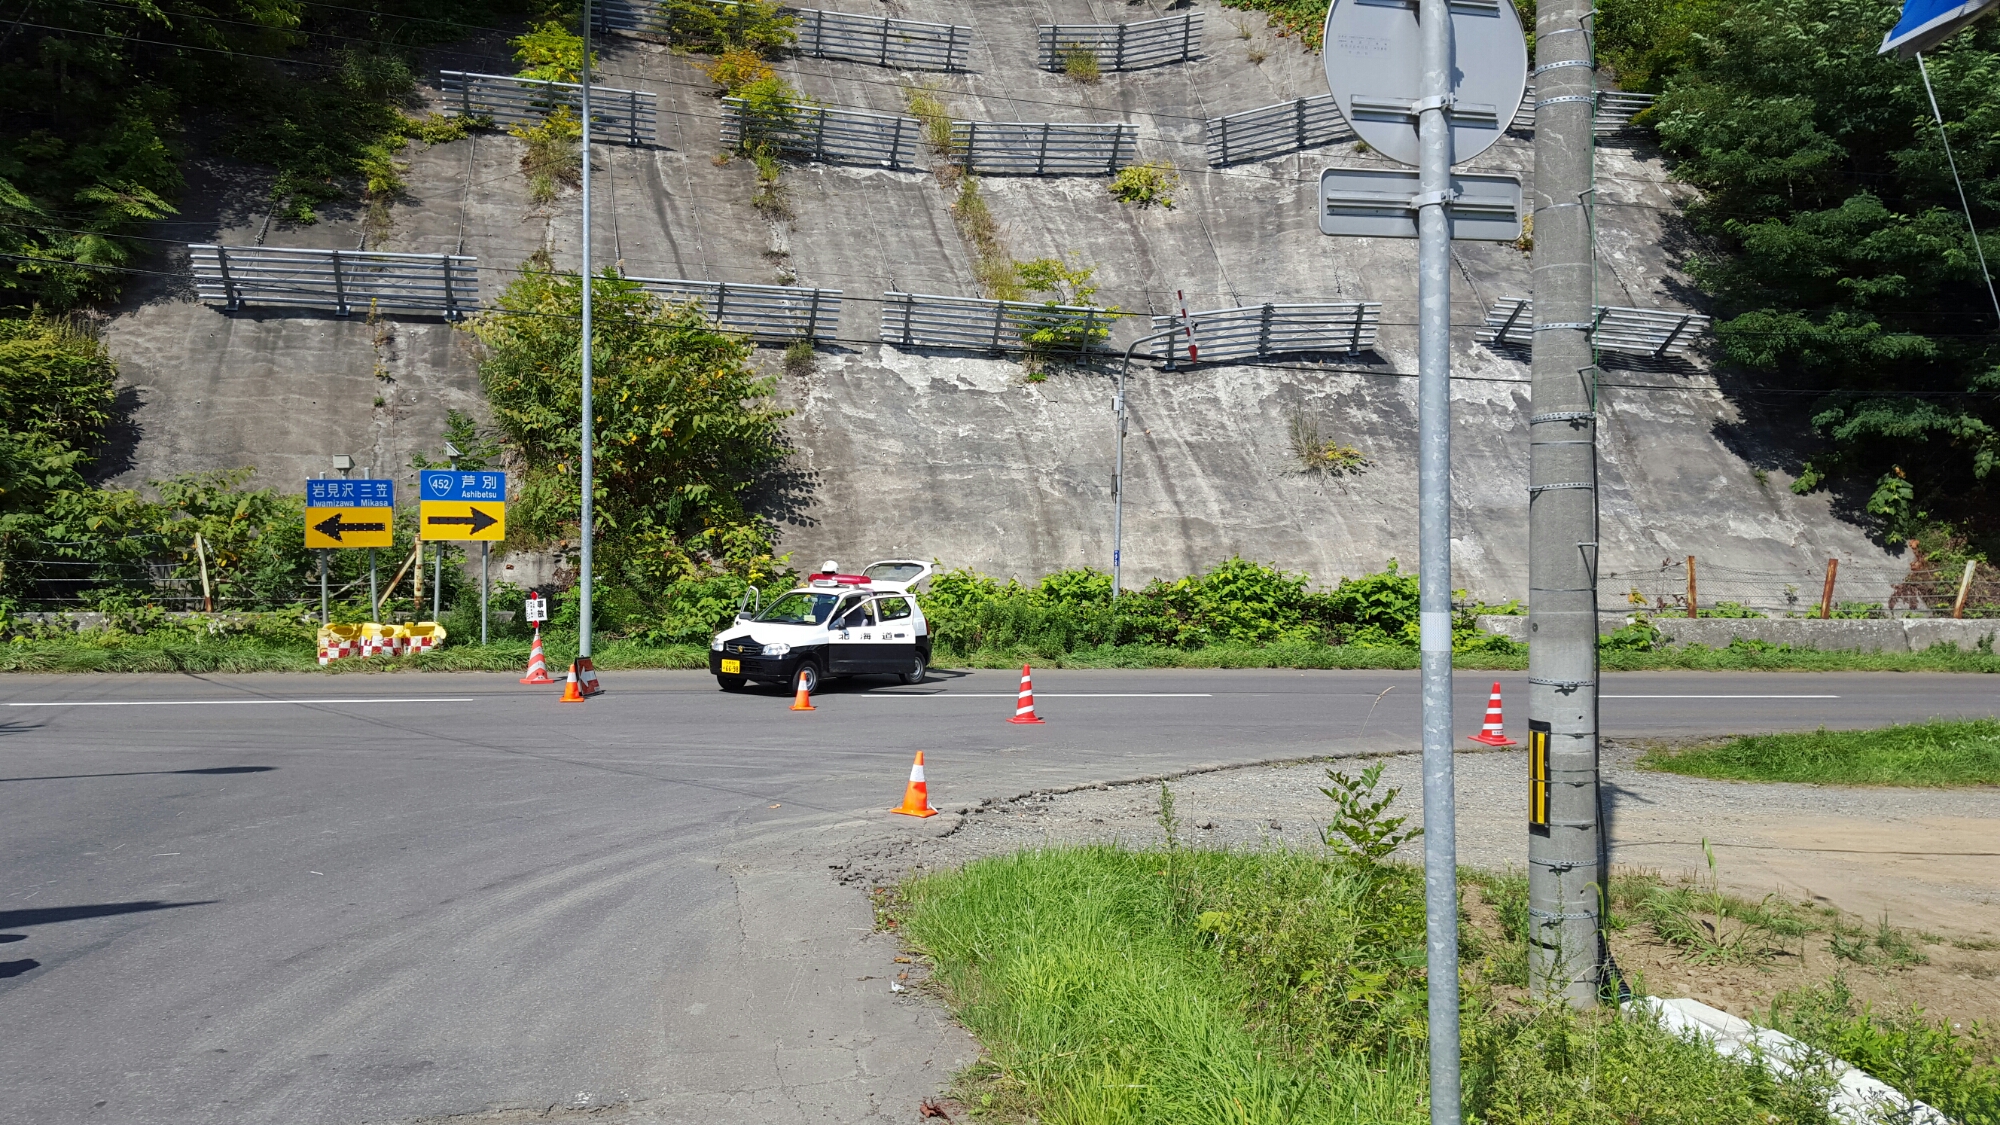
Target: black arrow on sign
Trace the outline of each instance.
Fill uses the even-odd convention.
[[[369,531],[380,532],[386,530],[386,524],[382,522],[352,523],[343,521],[341,513],[337,512],[313,527],[314,530],[337,542],[341,541],[344,532],[354,532]]]
[[[471,534],[477,535],[498,522],[497,518],[473,507],[468,516],[428,516],[424,522],[433,525],[470,525]]]

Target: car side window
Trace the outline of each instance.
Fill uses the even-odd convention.
[[[881,618],[884,622],[908,619],[911,615],[911,609],[907,599],[900,597],[885,597],[877,601]]]
[[[859,605],[860,599],[853,596],[842,600],[830,621],[830,628],[840,629],[849,627],[849,618],[854,615]]]

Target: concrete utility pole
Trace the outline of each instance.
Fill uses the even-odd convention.
[[[1529,497],[1530,561],[1530,830],[1528,856],[1530,989],[1535,997],[1562,997],[1575,1007],[1595,1006],[1602,983],[1601,898],[1605,886],[1598,788],[1596,375],[1591,338],[1594,286],[1592,225],[1595,85],[1592,39],[1584,0],[1544,0],[1537,9],[1533,283],[1534,318]]]

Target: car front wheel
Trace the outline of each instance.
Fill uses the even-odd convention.
[[[901,682],[905,684],[918,684],[925,680],[927,673],[927,659],[921,652],[910,657],[908,669],[900,674]]]
[[[821,679],[816,665],[811,659],[801,663],[792,676],[791,686],[794,693],[802,689],[809,693],[817,693],[821,688]]]
[[[727,691],[742,691],[746,684],[746,678],[739,675],[728,675],[718,674],[716,678],[722,690]]]

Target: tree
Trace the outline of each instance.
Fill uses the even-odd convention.
[[[596,419],[594,510],[598,580],[621,588],[655,615],[669,612],[681,586],[724,574],[757,583],[780,572],[769,521],[746,506],[746,494],[787,452],[780,426],[787,413],[768,403],[773,383],[749,368],[750,343],[717,329],[693,306],[663,304],[636,285],[607,272],[593,290],[593,391]],[[510,522],[517,533],[533,541],[573,540],[579,513],[580,279],[531,261],[491,310],[472,320],[470,329],[485,347],[480,373],[497,424],[524,464],[522,488]]]
[[[1679,177],[1702,190],[1686,216],[1714,247],[1688,261],[1689,273],[1713,301],[1722,357],[1779,394],[1800,395],[1823,448],[1797,467],[1796,491],[1835,483],[1862,495],[1886,538],[1917,535],[1939,517],[1981,536],[2000,532],[1989,481],[2000,451],[2000,334],[1919,74],[1911,61],[1876,55],[1883,33],[1897,18],[1898,0],[1607,0],[1602,17],[1604,56],[1663,95],[1649,115]],[[2000,24],[1988,22],[1954,38],[1926,58],[1989,263],[2000,264]]]

